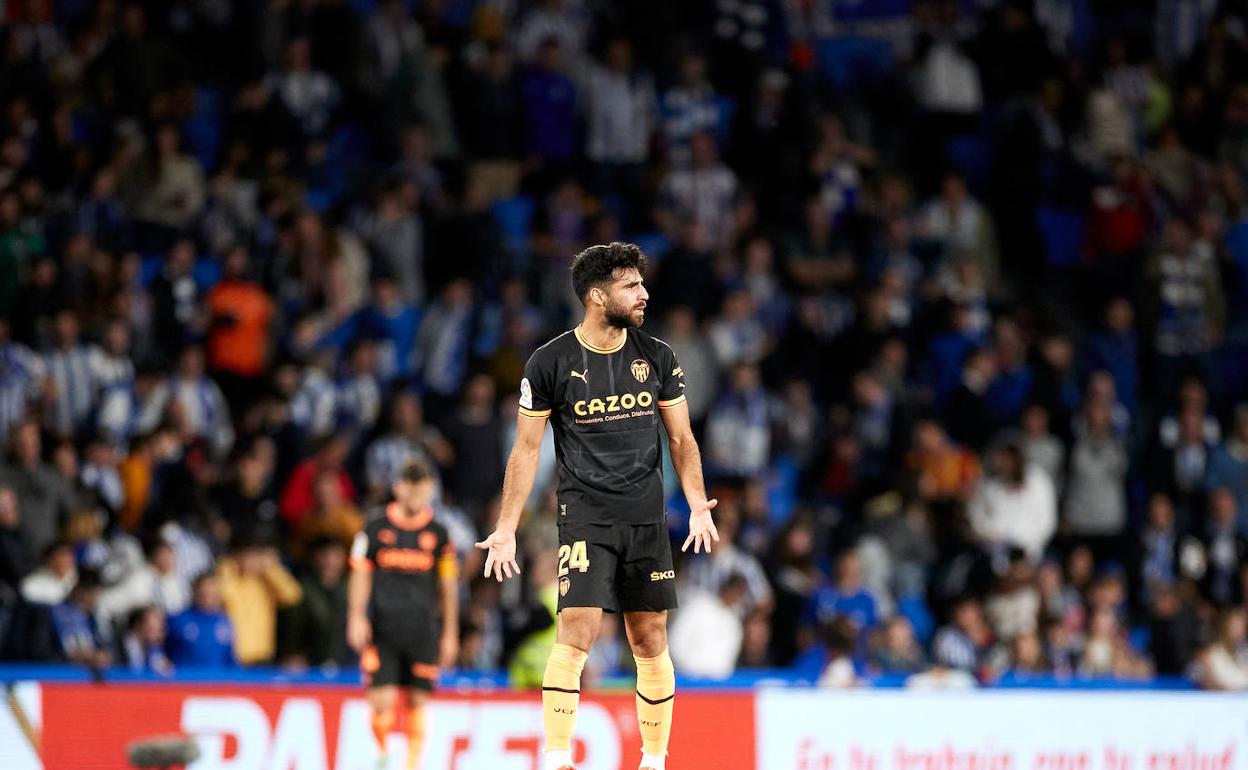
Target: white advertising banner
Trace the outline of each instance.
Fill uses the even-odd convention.
[[[1073,691],[977,691],[949,693],[889,691],[824,691],[767,689],[757,693],[757,770],[1248,770],[1248,696],[1231,694]]]
[[[44,770],[33,744],[37,744],[42,715],[39,684],[31,682],[23,682],[1,688],[4,697],[0,705],[0,767],[4,770]]]

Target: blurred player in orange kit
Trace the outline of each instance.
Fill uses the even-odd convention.
[[[360,652],[362,673],[372,711],[372,726],[385,764],[385,737],[395,725],[398,690],[405,687],[408,697],[404,729],[408,739],[408,770],[416,770],[425,737],[425,704],[436,683],[440,666],[452,666],[458,653],[458,562],[446,528],[433,520],[432,503],[436,488],[432,469],[420,460],[407,463],[392,488],[395,500],[356,537],[351,554],[352,571],[349,584],[347,639],[352,648]]]

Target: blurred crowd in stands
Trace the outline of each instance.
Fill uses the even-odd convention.
[[[117,0],[3,0],[0,34],[0,538],[0,658],[125,666],[160,673],[197,666],[353,667],[344,638],[346,549],[408,458],[424,457],[440,469],[438,515],[464,560],[462,669],[509,669],[517,684],[538,682],[553,635],[555,464],[549,435],[524,527],[523,581],[485,582],[473,541],[492,529],[524,363],[535,347],[580,319],[566,267],[586,244],[631,239],[648,253],[649,331],[669,341],[682,364],[722,539],[714,554],[683,557],[670,645],[679,672],[715,678],[746,668],[787,668],[834,687],[899,675],[927,688],[1082,677],[1188,676],[1207,688],[1248,688],[1248,5],[1240,0]],[[611,616],[587,670],[608,677],[630,659]],[[683,498],[668,468],[672,538],[683,539]]]

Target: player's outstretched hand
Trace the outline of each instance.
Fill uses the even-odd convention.
[[[710,499],[700,506],[693,506],[690,516],[690,527],[689,534],[682,547],[682,552],[687,551],[690,545],[694,545],[694,552],[698,554],[703,547],[707,553],[711,552],[712,542],[719,542],[719,536],[711,515],[711,511],[717,504],[717,499]]]
[[[488,537],[484,541],[475,543],[476,548],[487,551],[484,567],[484,576],[489,578],[492,572],[498,581],[502,582],[504,577],[509,578],[520,574],[520,569],[516,560],[516,542],[514,532],[496,530]]]

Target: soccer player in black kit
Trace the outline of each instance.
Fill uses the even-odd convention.
[[[617,243],[589,247],[572,260],[572,285],[585,307],[583,322],[539,348],[527,362],[521,383],[517,435],[506,469],[500,515],[496,530],[476,547],[486,551],[485,574],[501,580],[517,574],[515,530],[534,481],[545,424],[552,421],[559,472],[557,521],[559,529],[557,638],[544,675],[545,770],[572,770],[571,741],[579,699],[580,675],[604,612],[621,612],[638,671],[636,703],[642,744],[641,770],[663,770],[671,727],[675,679],[666,636],[667,611],[678,606],[661,477],[660,420],[666,429],[674,466],[691,509],[690,532],[681,550],[709,550],[718,537],[710,512],[717,502],[706,498],[699,452],[691,428],[684,393],[684,374],[669,345],[641,331],[648,294],[641,281],[646,260],[636,245]]]
[[[436,490],[432,469],[420,460],[405,464],[392,490],[395,499],[357,535],[351,554],[352,571],[349,583],[347,640],[360,653],[362,674],[372,712],[372,727],[380,748],[384,767],[386,737],[395,724],[398,691],[401,686],[408,692],[405,730],[408,740],[408,770],[417,768],[425,733],[425,702],[436,683],[440,666],[453,666],[458,650],[458,569],[456,555],[446,529],[434,520],[431,505]]]

